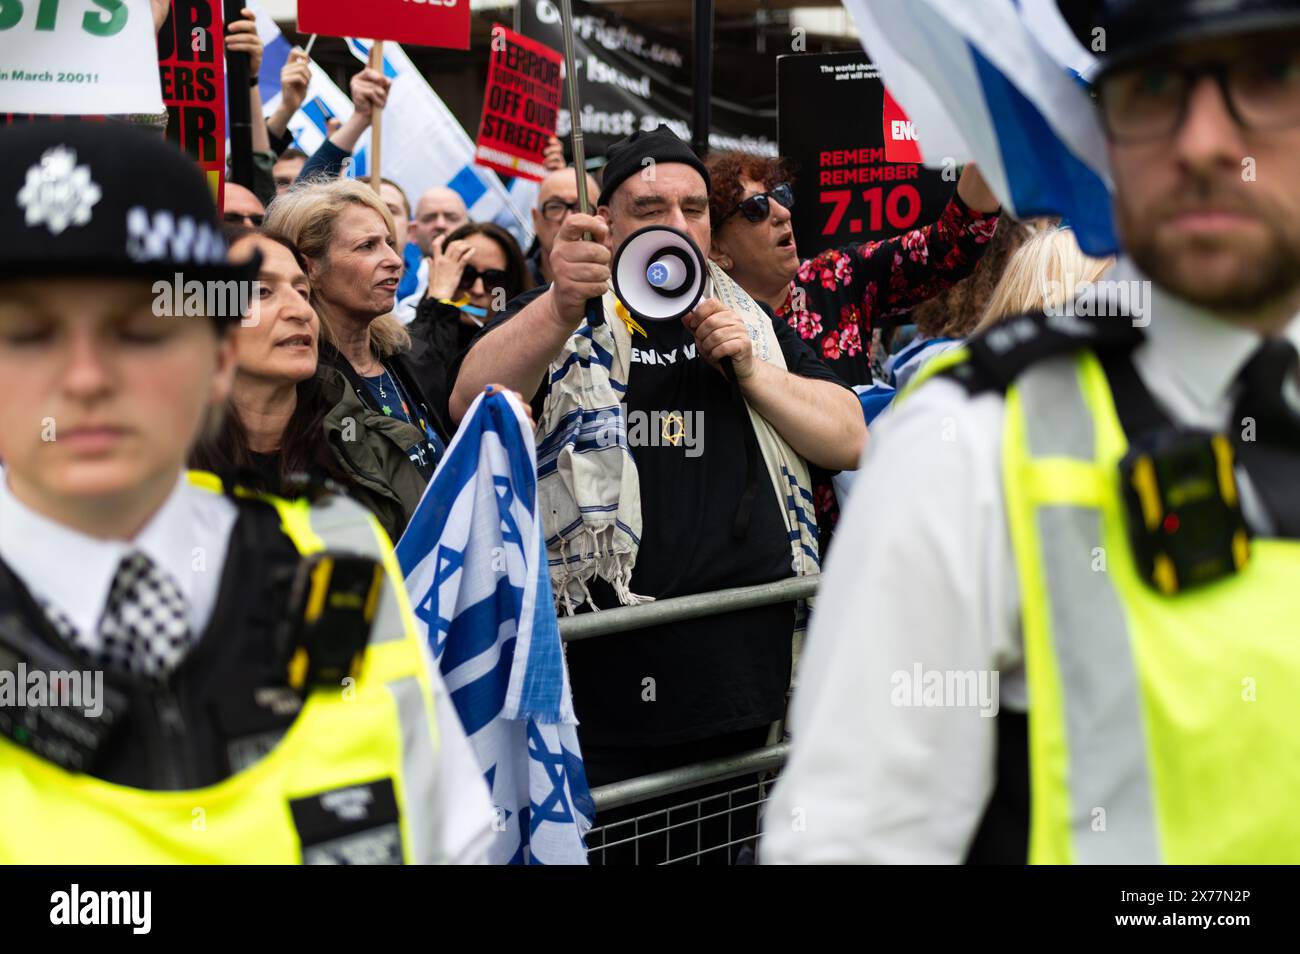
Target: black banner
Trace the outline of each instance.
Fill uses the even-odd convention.
[[[666,35],[627,20],[612,11],[578,0],[572,0],[574,23],[574,48],[582,112],[582,129],[588,156],[603,156],[609,144],[640,129],[654,128],[662,122],[670,126],[683,140],[690,141],[693,92],[689,68],[690,38]],[[712,103],[711,149],[735,149],[775,156],[775,117],[771,111],[751,110],[715,96]],[[517,31],[562,52],[564,48],[558,5],[552,0],[519,0]],[[565,106],[560,112],[557,135],[565,139],[572,129],[565,89]]]
[[[885,158],[883,116],[884,86],[865,52],[782,55],[777,61],[779,153],[795,166],[795,241],[802,257],[808,258],[827,248],[886,238],[935,221],[955,189],[957,170],[930,170],[918,164],[888,162]]]

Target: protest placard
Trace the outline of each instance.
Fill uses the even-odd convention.
[[[162,106],[158,80],[153,64],[153,27],[148,3],[119,0],[1,0],[0,15],[0,113],[56,115],[96,115],[114,113],[159,113]]]
[[[541,160],[548,138],[555,133],[562,92],[562,55],[549,47],[499,25],[494,25],[487,86],[475,154],[475,163],[511,175],[541,181],[546,173]]]
[[[172,0],[172,8],[157,38],[157,60],[164,101],[169,115],[167,136],[188,152],[205,173],[219,206],[223,200],[226,158],[225,81],[221,0]]]
[[[641,129],[649,131],[664,123],[685,141],[690,141],[695,89],[689,68],[690,40],[680,32],[668,33],[628,18],[607,6],[573,0],[573,43],[581,112],[580,122],[588,157],[603,156],[612,143]],[[774,111],[736,103],[714,95],[709,141],[711,149],[735,149],[765,155],[776,155]],[[515,27],[521,33],[554,49],[564,49],[558,0],[518,0]],[[557,136],[570,136],[572,125],[566,90],[557,126]]]
[[[923,163],[923,158],[914,125],[886,88],[884,95],[882,113],[882,129],[886,160],[895,163]]]
[[[912,130],[900,108],[886,118],[886,93],[875,66],[860,52],[785,55],[778,58],[778,137],[781,155],[794,165],[795,212],[793,216],[796,244],[805,258],[825,249],[886,238],[936,220],[955,189],[958,170],[931,170],[921,165],[919,155],[914,162],[891,163],[886,150],[907,146]]]
[[[470,0],[322,0],[298,0],[298,28],[301,33],[395,41],[402,43],[460,49],[470,49]]]

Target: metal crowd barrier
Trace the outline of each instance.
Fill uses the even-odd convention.
[[[594,864],[731,863],[757,859],[757,831],[772,782],[787,756],[789,745],[784,743],[737,755],[693,764],[596,788],[591,791],[600,823],[600,814],[643,804],[645,810],[593,828],[587,835],[588,859]],[[560,637],[566,642],[605,636],[661,624],[813,597],[820,578],[813,576],[654,601],[654,602],[559,619]],[[673,795],[688,796],[674,801]]]

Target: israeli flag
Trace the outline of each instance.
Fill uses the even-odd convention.
[[[1073,228],[1083,252],[1095,256],[1114,254],[1118,246],[1111,214],[1110,173],[1104,135],[1081,76],[1090,73],[1091,55],[1071,37],[1054,4],[1024,0],[845,0],[863,43],[891,93],[913,121],[926,165],[937,167],[974,160],[1005,208],[1018,218],[1061,214]]]
[[[499,392],[476,398],[396,548],[418,623],[423,628],[488,784],[497,813],[489,859],[496,864],[586,864],[583,834],[591,827],[594,811],[579,747],[568,676],[554,610],[537,497],[536,459],[531,424],[515,399]]]
[[[339,88],[313,60],[308,62],[311,78],[303,106],[289,121],[288,128],[296,146],[310,156],[322,145],[328,136],[327,123],[332,117],[344,122],[353,113],[353,105],[348,94]],[[255,3],[250,5],[255,12],[258,32],[264,47],[262,63],[259,74],[259,89],[263,103],[264,115],[269,116],[279,107],[281,95],[281,72],[293,47],[268,15]]]

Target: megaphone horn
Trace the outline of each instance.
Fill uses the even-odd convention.
[[[633,233],[615,253],[611,269],[615,294],[635,319],[660,322],[678,320],[694,308],[702,296],[707,268],[703,254],[689,235],[679,230],[664,226],[648,226]]]

